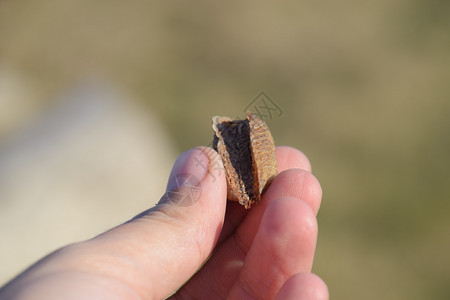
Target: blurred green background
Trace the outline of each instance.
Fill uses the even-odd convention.
[[[33,112],[52,104],[54,97],[84,78],[96,77],[120,87],[133,95],[145,107],[155,113],[168,129],[176,143],[177,153],[194,146],[209,143],[211,139],[211,115],[244,116],[243,110],[263,89],[284,112],[268,121],[277,144],[297,147],[308,155],[324,190],[323,203],[318,217],[320,229],[314,271],[328,283],[332,299],[450,299],[450,293],[450,201],[450,120],[450,2],[445,0],[345,1],[288,1],[267,3],[247,2],[176,1],[154,2],[141,1],[1,0],[0,5],[0,66],[15,70],[33,86]],[[9,131],[4,127],[0,133],[6,136]]]

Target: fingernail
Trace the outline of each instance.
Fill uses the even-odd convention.
[[[203,151],[198,148],[194,148],[184,152],[177,159],[172,169],[167,186],[166,191],[173,191],[178,189],[183,186],[197,186],[206,175],[209,167],[209,158]]]

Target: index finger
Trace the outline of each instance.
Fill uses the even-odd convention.
[[[278,170],[278,173],[282,172],[288,169],[296,168],[305,170],[311,173],[311,165],[309,160],[305,154],[299,150],[295,148],[287,146],[277,146],[276,149],[276,154]],[[246,215],[249,210],[244,209],[239,203],[232,201],[227,201],[226,213],[223,227],[217,245],[220,245],[235,229]]]
[[[296,168],[304,170],[310,172],[312,171],[311,164],[309,160],[305,154],[299,150],[295,148],[287,146],[277,146],[276,149],[277,164],[278,168],[278,174],[288,169]]]

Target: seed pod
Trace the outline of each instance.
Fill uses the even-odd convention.
[[[227,181],[227,196],[228,200],[237,201],[248,209],[260,201],[261,195],[268,187],[273,179],[278,173],[277,168],[274,142],[268,127],[264,121],[258,118],[249,112],[247,112],[247,119],[243,120],[232,120],[227,117],[221,117],[217,116],[213,117],[213,129],[215,133],[213,143],[213,147],[220,155],[224,165]]]

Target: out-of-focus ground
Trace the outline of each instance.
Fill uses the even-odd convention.
[[[260,105],[249,105],[260,90],[264,90],[283,112],[267,119],[278,145],[289,145],[302,149],[311,159],[314,173],[320,180],[324,191],[323,204],[318,217],[320,230],[314,271],[327,281],[333,299],[450,299],[450,217],[450,133],[450,2],[441,0],[423,1],[291,1],[267,3],[153,2],[135,1],[21,1],[3,0],[0,5],[0,281],[4,282],[32,261],[54,248],[71,241],[86,238],[125,220],[150,205],[149,201],[162,193],[173,160],[179,152],[211,141],[210,117],[214,115],[243,116],[246,107],[253,111]]]

